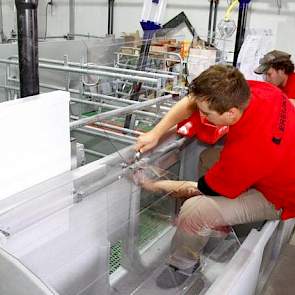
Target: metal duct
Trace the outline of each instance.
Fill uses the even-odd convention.
[[[39,94],[39,83],[38,60],[38,38],[37,15],[38,0],[15,0],[15,3],[17,11],[18,44],[19,65],[20,87],[20,96],[23,97]]]

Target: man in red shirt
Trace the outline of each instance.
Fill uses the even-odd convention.
[[[212,233],[219,234],[229,225],[239,224],[265,220],[286,219],[295,217],[295,155],[294,151],[295,143],[295,109],[282,91],[269,83],[253,81],[247,82],[239,71],[231,66],[215,65],[206,70],[193,80],[190,86],[190,94],[177,103],[166,115],[153,130],[139,137],[135,149],[144,152],[154,147],[162,136],[172,127],[183,119],[187,118],[197,111],[210,122],[218,126],[229,126],[228,134],[218,162],[202,177],[197,182],[189,181],[174,181],[166,180],[154,182],[148,181],[142,183],[145,188],[154,191],[172,192],[172,195],[189,198],[184,202],[179,214],[177,224],[178,228],[172,244],[177,245],[175,252],[169,257],[169,263],[180,269],[191,267],[198,258],[199,253]]]
[[[291,99],[293,104],[295,104],[295,80],[294,65],[291,60],[291,55],[282,51],[274,50],[264,55],[264,56],[260,61],[260,65],[255,70],[255,74],[265,74],[265,80],[280,88],[288,97],[290,99]]]

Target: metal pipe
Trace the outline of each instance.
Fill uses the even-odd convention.
[[[146,76],[155,78],[174,79],[175,79],[174,75],[170,74],[157,73],[140,71],[137,70],[127,69],[117,67],[99,66],[92,66],[90,65],[86,67],[93,68],[91,67],[96,68],[102,70],[111,71],[115,71],[124,73],[128,73],[133,74]]]
[[[116,130],[122,132],[127,132],[136,136],[142,135],[144,133],[139,131],[133,130],[131,130],[121,127],[109,124],[100,122],[96,122],[95,125],[99,126]]]
[[[6,39],[3,28],[3,9],[2,0],[0,0],[0,33],[1,43],[7,42],[6,41]]]
[[[116,102],[127,104],[137,104],[138,102],[139,101],[134,101],[129,99],[129,95],[125,93],[117,91],[116,93],[121,94],[126,96],[126,98],[119,98],[107,95],[89,92],[83,92],[84,95],[89,96],[100,98]],[[51,84],[44,83],[40,83],[40,87],[48,89],[55,90],[67,91],[74,94],[80,94],[79,90],[61,87],[56,86]],[[79,103],[90,104],[101,106],[102,103],[100,102],[85,100],[74,98],[73,101],[75,101]],[[19,83],[19,79],[7,77],[9,76],[7,74],[6,77],[5,82],[8,81],[16,83]],[[18,91],[19,89],[16,87],[5,85],[0,85],[1,88],[5,88],[14,90]],[[155,88],[150,87],[146,87],[147,89],[151,89],[156,90]],[[141,101],[146,101],[149,99],[144,99]],[[163,108],[167,111],[167,106]],[[107,106],[107,105],[103,103],[103,106]],[[128,83],[128,85],[131,84],[132,83]]]
[[[69,0],[69,31],[68,38],[69,40],[73,40],[75,36],[75,0]]]
[[[90,70],[78,69],[67,66],[54,66],[42,63],[39,63],[39,68],[54,70],[65,72],[69,72],[76,73],[93,75],[110,77],[124,79],[128,79],[134,81],[138,81],[145,82],[153,84],[158,84],[158,79],[152,78],[133,75],[127,75],[119,73],[113,73],[105,71]],[[0,59],[0,63],[11,64],[17,65],[18,63],[17,61],[2,59]]]
[[[75,132],[79,132],[95,136],[97,136],[105,138],[109,140],[111,140],[124,143],[125,144],[134,144],[136,138],[124,134],[120,134],[108,131],[108,130],[103,131],[99,131],[98,129],[93,127],[87,126],[88,127],[79,128],[75,130]]]
[[[107,154],[102,153],[94,151],[95,150],[85,149],[84,147],[84,152],[87,154],[93,155],[99,157],[105,157]]]
[[[111,71],[120,72],[145,76],[154,78],[158,78],[175,79],[174,75],[175,76],[179,75],[178,73],[166,72],[161,73],[153,72],[146,72],[135,70],[116,67],[105,66],[101,66],[93,64],[84,64],[73,62],[69,62],[67,63],[70,67],[71,66],[82,68],[81,67],[88,69],[93,69]],[[50,63],[55,64],[62,65],[66,64],[61,60],[48,59],[44,58],[39,58],[39,62]],[[16,56],[12,56],[7,59],[15,59],[18,57]]]
[[[212,22],[213,6],[213,1],[215,0],[210,0],[209,16],[208,25],[207,41],[209,45],[211,42],[211,28]]]
[[[138,169],[142,169],[143,166],[154,161],[159,158],[163,155],[175,149],[180,149],[185,143],[188,139],[183,138],[176,141],[164,147],[160,150],[153,154],[149,155],[150,156],[142,159],[143,160],[138,161],[131,165],[126,168],[120,169],[111,174],[110,173],[105,177],[97,182],[92,184],[87,187],[83,187],[80,192],[78,187],[77,195],[79,193],[80,200],[90,195],[108,185],[112,183],[121,177],[130,174],[130,171],[135,171]],[[128,147],[128,149],[125,149],[116,156],[112,155],[112,161],[120,161],[124,160],[123,153],[132,151],[133,147]],[[108,156],[102,159],[101,164],[105,163],[110,165],[109,157]]]
[[[217,18],[218,8],[219,0],[215,0],[214,3],[214,11],[213,26],[213,30],[211,44],[214,44],[216,35],[216,30]]]
[[[83,92],[84,95],[100,98],[117,102],[128,104],[135,104],[138,102],[132,100],[119,98],[107,95],[100,94],[88,92]],[[58,90],[67,91],[74,94],[79,94],[80,92],[79,90],[73,89],[67,89],[63,87],[60,87],[53,85],[45,83],[40,83],[40,87],[54,90]],[[7,81],[18,83],[19,83],[19,80],[14,78],[7,78]],[[82,102],[81,100],[82,104],[85,100]],[[18,89],[13,89],[16,90]]]
[[[244,0],[240,0],[237,29],[236,36],[234,54],[233,64],[236,68],[237,64],[238,56],[244,40],[245,35],[245,31],[247,20],[248,3]]]
[[[160,97],[143,102],[133,105],[128,106],[115,110],[108,112],[95,115],[88,118],[84,118],[77,121],[73,122],[70,123],[70,128],[71,130],[84,126],[88,124],[93,123],[99,120],[104,120],[104,119],[132,112],[136,110],[139,110],[151,105],[167,100],[172,98],[172,95],[167,95]]]
[[[21,97],[24,97],[39,94],[39,84],[38,61],[38,38],[37,15],[38,0],[16,0],[15,3],[17,11],[18,42],[19,67],[20,85],[20,93]]]
[[[176,72],[169,72],[156,69],[152,68],[146,67],[146,70],[149,71],[154,71],[154,73],[160,73],[164,74],[169,73],[171,75],[175,76],[179,76],[180,74]],[[128,65],[117,62],[116,65],[122,67],[127,67],[133,69],[134,69],[137,67],[133,65]]]
[[[122,106],[109,105],[109,104],[97,102],[84,100],[83,99],[71,98],[71,102],[74,102],[86,104],[93,105],[106,108],[113,110],[116,109],[114,110],[122,109]],[[137,110],[132,113],[139,115],[143,115],[149,117],[161,118],[161,116],[159,116],[153,113],[144,111],[139,111]],[[135,103],[138,104],[138,102]],[[123,107],[126,108],[126,107],[127,106]]]
[[[114,14],[114,0],[108,0],[108,35],[112,35],[113,33]]]
[[[103,103],[102,103],[91,101],[84,100],[80,99],[72,98],[71,101],[76,100],[73,102],[88,104],[100,106],[111,109],[119,109],[123,107],[118,106],[110,105]],[[134,111],[134,114],[145,116],[147,117],[151,117],[155,119],[161,119],[161,116],[158,115],[150,112],[142,111]],[[19,91],[19,88],[13,86],[5,85],[0,85],[0,88],[9,89],[16,91]],[[63,88],[57,87],[42,86],[42,83],[41,85],[42,87],[51,89],[56,90],[64,90]],[[79,93],[79,91],[70,89],[69,92],[72,93]],[[84,92],[85,95],[91,95],[95,96],[95,94]],[[14,79],[13,79],[9,79],[7,80],[14,81]],[[139,102],[135,102],[131,104],[136,104]]]

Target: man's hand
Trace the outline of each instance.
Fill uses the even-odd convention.
[[[173,197],[186,198],[190,198],[190,197],[202,194],[197,188],[197,182],[187,181],[162,180],[158,181],[147,180],[141,183],[141,184],[143,188],[149,191],[156,192],[161,192],[166,194],[170,193]]]
[[[135,145],[135,150],[140,152],[143,153],[148,151],[154,147],[158,144],[159,138],[156,133],[152,130],[138,137],[137,142]]]

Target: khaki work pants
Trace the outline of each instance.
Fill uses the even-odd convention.
[[[225,236],[230,226],[232,225],[248,223],[267,220],[273,220],[280,219],[280,211],[276,210],[272,203],[268,202],[261,193],[254,189],[250,189],[234,199],[230,199],[225,197],[219,196],[213,197],[204,195],[193,197],[185,201],[180,211],[177,222],[177,230],[173,238],[168,263],[181,269],[189,268],[199,260],[199,256],[202,249],[206,244],[210,236]],[[204,151],[200,156],[200,165],[199,169],[201,173],[207,171],[219,158],[220,150],[211,148]]]

